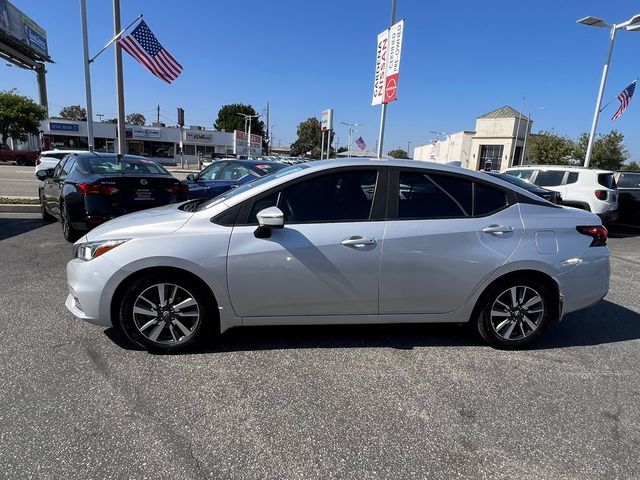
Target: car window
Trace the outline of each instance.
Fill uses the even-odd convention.
[[[286,223],[307,223],[349,221],[361,221],[369,219],[374,197],[377,175],[376,170],[357,170],[353,171],[344,171],[323,175],[297,183],[283,189],[280,193],[277,205],[283,212]]]
[[[439,186],[455,200],[463,210],[466,215],[471,215],[472,207],[472,181],[460,177],[445,175],[433,174],[429,174],[429,178]]]
[[[197,176],[197,180],[201,180],[205,181],[216,180],[219,175],[221,171],[229,162],[216,162],[211,165],[205,169]]]
[[[577,172],[570,172],[568,175],[566,182],[566,184],[570,184],[575,183],[578,181],[578,177],[579,173]]]
[[[617,184],[617,188],[640,188],[640,173],[622,173],[619,178]]]
[[[485,184],[477,183],[475,184],[474,205],[474,216],[482,216],[494,213],[504,208],[508,205],[508,201],[506,193],[502,190]]]
[[[529,181],[535,171],[536,170],[510,170],[505,172],[506,173],[515,177],[525,180]]]
[[[597,179],[598,183],[603,186],[610,189],[616,189],[616,182],[614,178],[613,173],[606,173],[602,174],[598,174]]]
[[[250,173],[249,169],[241,165],[237,164],[231,164],[224,168],[219,176],[218,180],[231,180],[229,181],[237,180],[241,178]]]
[[[77,160],[75,156],[71,157],[70,157],[63,167],[61,174],[62,175],[67,175],[73,172],[75,168]]]
[[[466,216],[462,206],[454,197],[443,188],[432,181],[429,175],[421,172],[400,172],[399,181],[398,218],[403,219],[420,219],[453,218]],[[436,175],[442,182],[441,176]]]
[[[565,175],[565,171],[559,170],[540,170],[534,182],[536,185],[543,186],[557,186],[562,184],[562,181]]]
[[[66,157],[58,163],[54,169],[53,175],[54,177],[58,177],[61,173],[63,167],[70,157]]]

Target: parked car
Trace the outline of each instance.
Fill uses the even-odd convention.
[[[599,301],[609,290],[607,231],[594,213],[556,206],[518,187],[480,173],[443,165],[403,160],[354,159],[325,160],[291,166],[204,202],[196,200],[123,216],[93,230],[74,245],[74,259],[67,264],[69,294],[65,305],[76,317],[104,326],[119,325],[131,340],[150,350],[169,351],[185,347],[204,334],[206,325],[216,332],[243,325],[438,322],[471,322],[488,343],[499,348],[519,348],[536,339],[548,324]]]
[[[35,173],[40,170],[53,169],[57,165],[59,161],[67,155],[73,153],[82,153],[87,151],[85,150],[49,150],[45,151],[42,151],[36,160],[35,165]]]
[[[582,209],[595,213],[605,222],[613,222],[618,216],[618,197],[614,175],[612,171],[565,166],[544,166],[519,166],[506,169],[504,173],[512,175],[544,188],[560,193],[564,205]]]
[[[242,184],[256,179],[284,168],[288,165],[275,162],[265,162],[246,160],[220,160],[214,162],[210,165],[202,170],[197,174],[189,174],[184,182],[189,187],[189,199],[200,198],[212,198],[230,189]]]
[[[187,195],[187,187],[156,162],[140,157],[126,155],[122,156],[111,153],[98,153],[87,152],[69,154],[62,159],[54,169],[41,170],[35,175],[40,179],[39,194],[42,216],[49,219],[60,218],[64,236],[68,241],[75,241],[84,232],[115,217],[140,210],[185,200]]]
[[[552,203],[558,204],[562,204],[562,198],[559,192],[543,188],[522,179],[506,173],[490,172],[485,172],[487,174],[518,186]]]
[[[36,158],[38,157],[39,152],[31,150],[14,150],[10,148],[7,144],[0,143],[0,161],[9,162],[15,162],[19,166],[31,165],[35,165]]]
[[[637,227],[640,227],[640,171],[617,171],[614,176],[617,185],[619,208],[619,216],[616,223]]]

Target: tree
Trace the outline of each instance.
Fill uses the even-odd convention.
[[[399,148],[398,149],[392,150],[388,152],[388,155],[394,158],[401,159],[407,159],[409,158],[407,152]]]
[[[70,120],[81,121],[87,121],[87,116],[86,109],[78,105],[73,105],[62,108],[58,115],[64,119]]]
[[[629,157],[629,153],[623,143],[624,135],[616,130],[613,130],[606,134],[598,134],[594,142],[590,162],[590,168],[599,168],[607,170],[619,170]],[[583,164],[585,159],[589,136],[587,133],[583,133],[577,140],[573,153],[574,158]]]
[[[320,150],[322,143],[322,133],[320,121],[316,117],[311,117],[300,123],[297,129],[298,138],[291,146],[291,156],[300,156],[307,155],[313,158],[320,158],[321,154]],[[330,138],[330,143],[332,143],[334,135],[332,131]]]
[[[40,122],[46,118],[46,109],[42,106],[37,104],[30,98],[17,94],[15,90],[0,91],[0,132],[2,143],[7,143],[8,138],[11,137],[15,139],[26,140],[28,134],[38,135],[40,130]]]
[[[569,164],[574,147],[573,141],[567,137],[559,135],[552,131],[542,131],[536,134],[531,134],[528,139],[528,157],[529,161],[524,163],[539,164],[547,164],[560,165]]]
[[[640,171],[640,165],[638,162],[632,161],[631,162],[625,163],[622,165],[621,169],[624,170],[633,170]]]
[[[140,113],[133,113],[126,116],[126,123],[143,126],[146,124],[146,118]]]
[[[348,148],[343,146],[338,148],[336,153],[338,154],[341,153],[348,152]]]
[[[240,113],[248,115],[257,115],[257,113],[251,105],[239,104],[231,104],[222,106],[218,113],[218,116],[214,124],[214,128],[219,131],[232,132],[235,130],[245,131],[245,118]],[[253,117],[251,124],[251,133],[265,137],[265,124],[257,118]]]

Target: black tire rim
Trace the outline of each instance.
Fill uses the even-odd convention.
[[[133,305],[132,317],[136,330],[149,341],[166,346],[183,343],[194,335],[201,322],[201,308],[194,296],[184,287],[171,283],[159,283],[148,287],[138,295]]]
[[[538,331],[542,323],[545,312],[545,302],[543,296],[531,286],[512,286],[498,295],[492,304],[489,313],[490,322],[494,332],[501,340],[514,341],[526,339]]]

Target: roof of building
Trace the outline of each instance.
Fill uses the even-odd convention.
[[[487,113],[476,118],[479,119],[491,119],[508,118],[512,118],[525,117],[523,115],[511,107],[507,105],[505,105],[493,111]]]

